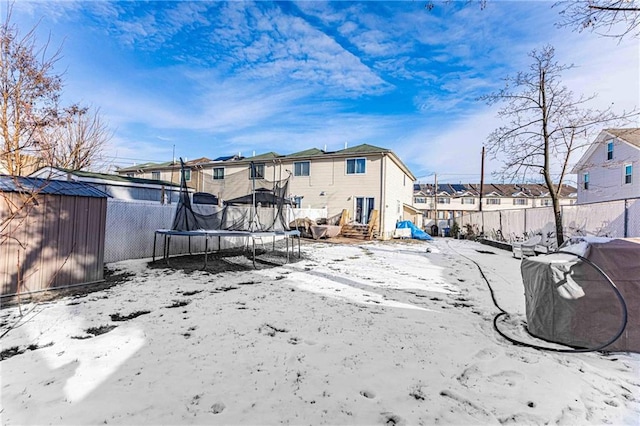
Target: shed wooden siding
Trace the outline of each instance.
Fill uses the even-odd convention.
[[[0,241],[0,283],[2,287],[2,295],[16,294],[18,289],[18,263],[20,268],[22,280],[21,293],[31,292],[53,288],[99,281],[104,278],[103,271],[106,213],[106,198],[74,196],[42,195],[36,197],[38,205],[32,207],[28,214],[15,219],[7,230],[10,235],[14,235],[17,239],[7,239]],[[15,203],[21,203],[19,193],[4,193],[3,197]],[[0,199],[0,217],[6,218],[9,212],[4,198]]]

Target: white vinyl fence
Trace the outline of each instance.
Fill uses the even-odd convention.
[[[171,228],[177,204],[163,205],[156,202],[134,201],[127,201],[115,199],[108,199],[107,208],[104,263],[108,263],[130,259],[149,258],[153,256],[154,235],[156,230]],[[295,218],[302,218],[307,217],[314,220],[327,217],[327,209],[290,209],[286,212],[290,222]],[[171,245],[171,255],[189,253],[189,237],[173,237]],[[242,246],[247,242],[240,239],[227,239],[223,238],[220,244],[222,249]],[[191,238],[191,253],[204,252],[204,238]],[[163,236],[159,235],[157,239],[156,256],[161,256],[163,244]],[[220,247],[214,246],[214,250]]]
[[[617,238],[634,237],[640,237],[640,198],[631,199],[608,202],[566,206],[561,206],[561,212],[563,220],[563,233],[566,238],[576,236],[596,236]],[[552,207],[537,208],[468,213],[459,218],[461,228],[471,227],[476,236],[484,231],[484,235],[489,238],[501,241],[513,242],[535,235],[542,235],[547,245],[552,246],[555,241],[555,225]]]

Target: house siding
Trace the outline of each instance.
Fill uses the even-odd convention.
[[[413,182],[397,164],[389,156],[385,156],[384,161],[385,187],[384,185],[385,203],[384,213],[382,216],[381,235],[383,239],[391,238],[396,227],[396,223],[403,220],[404,216],[404,204],[413,206]]]
[[[640,149],[633,147],[627,143],[603,134],[596,139],[597,147],[583,164],[581,168],[577,170],[578,190],[578,203],[581,204],[640,197]],[[628,163],[633,165],[632,183],[625,185],[624,176],[624,168]],[[614,144],[613,159],[607,161],[607,142],[613,139]],[[589,189],[584,189],[584,173],[589,173]]]
[[[323,153],[318,150],[308,155],[286,157],[278,156],[225,161],[221,160],[191,167],[192,180],[187,184],[199,191],[211,193],[223,200],[249,194],[252,189],[252,182],[249,178],[249,165],[252,160],[257,164],[263,163],[265,167],[264,178],[269,183],[290,177],[288,195],[302,197],[301,208],[326,209],[329,217],[339,215],[343,210],[347,210],[351,219],[356,219],[356,197],[374,198],[374,208],[380,212],[379,234],[384,238],[390,237],[394,229],[397,220],[402,220],[402,204],[413,205],[413,177],[392,152],[381,149],[376,152],[369,147],[351,152]],[[365,174],[347,174],[347,159],[366,158]],[[309,176],[294,176],[294,162],[309,161]],[[161,179],[177,183],[180,174],[174,172],[173,179],[169,175],[171,171],[161,171]],[[213,169],[217,167],[223,167],[225,178],[220,180],[213,180]],[[146,177],[151,176],[151,170],[146,170],[142,176]],[[264,187],[258,179],[255,187]],[[398,202],[401,208],[398,213]]]

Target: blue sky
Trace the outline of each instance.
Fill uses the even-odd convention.
[[[49,1],[40,3],[17,0],[12,18],[24,32],[38,22],[38,41],[45,42],[50,33],[53,48],[62,44],[62,58],[55,69],[65,73],[64,100],[98,106],[114,133],[106,153],[114,167],[149,161],[168,161],[173,157],[210,158],[237,153],[247,156],[270,151],[286,154],[314,147],[331,151],[365,143],[392,149],[422,182],[431,182],[436,172],[441,182],[478,182],[480,177],[480,152],[487,135],[500,124],[495,111],[476,99],[503,86],[502,78],[529,67],[527,53],[548,43],[555,46],[559,62],[576,64],[576,68],[566,73],[564,83],[576,93],[599,94],[594,107],[605,107],[613,102],[617,110],[632,109],[640,103],[638,39],[621,41],[554,27],[559,11],[548,1],[490,1],[485,10],[463,2],[437,3],[432,12],[424,9],[425,1],[363,2],[281,2],[129,1]],[[487,172],[499,169],[499,161],[487,160]]]

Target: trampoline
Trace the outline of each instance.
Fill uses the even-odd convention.
[[[170,256],[170,251],[171,237],[189,237],[189,253],[191,253],[190,245],[191,237],[201,237],[205,239],[204,262],[203,268],[207,268],[207,263],[209,251],[209,242],[210,238],[218,237],[218,250],[221,250],[221,238],[240,238],[251,239],[252,245],[252,260],[254,268],[256,267],[256,240],[261,240],[268,237],[273,238],[273,248],[275,251],[275,241],[277,236],[284,237],[286,244],[286,252],[287,264],[290,260],[289,239],[296,238],[298,242],[298,259],[301,255],[300,248],[300,232],[297,230],[273,231],[245,231],[223,230],[202,230],[184,231],[165,229],[160,229],[155,231],[153,249],[153,260],[155,263],[157,240],[158,235],[163,235],[163,244],[162,257],[167,263]],[[292,240],[291,245],[291,255],[294,255],[294,243]]]
[[[224,191],[220,193],[226,205],[230,200],[233,205],[211,206],[205,211],[194,209],[190,199],[185,177],[185,165],[181,158],[181,191],[171,229],[159,229],[154,232],[153,259],[155,263],[158,234],[163,236],[162,258],[168,262],[171,251],[171,237],[188,237],[188,251],[191,255],[191,237],[204,238],[204,268],[206,268],[209,251],[210,239],[218,237],[218,251],[222,251],[221,239],[246,239],[246,248],[250,238],[253,266],[256,267],[256,241],[264,242],[264,238],[273,238],[273,250],[275,250],[276,237],[284,237],[286,244],[286,252],[287,264],[290,259],[289,240],[296,237],[298,241],[298,258],[300,258],[300,232],[289,228],[284,211],[291,203],[287,199],[289,179],[269,181],[262,179],[256,183],[255,164],[251,162],[248,169],[225,177]],[[295,253],[293,240],[291,246],[291,254]],[[269,207],[262,207],[262,202],[267,203]],[[247,172],[250,172],[251,180],[247,179]],[[245,193],[239,197],[239,193]]]

